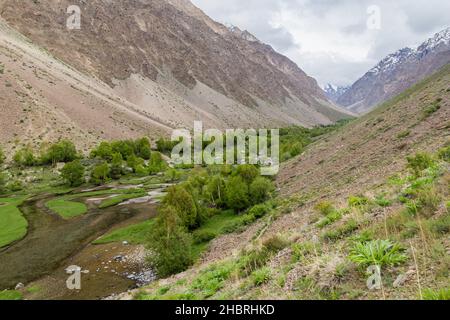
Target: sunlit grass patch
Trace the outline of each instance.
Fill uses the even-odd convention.
[[[58,214],[65,219],[69,219],[72,218],[77,217],[86,213],[87,213],[87,206],[83,203],[65,200],[66,199],[55,199],[47,202],[46,204],[47,208],[54,212]]]

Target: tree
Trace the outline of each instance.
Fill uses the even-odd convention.
[[[257,177],[252,183],[249,188],[249,191],[251,199],[253,204],[258,204],[266,201],[269,197],[271,193],[274,189],[273,183],[268,179],[263,177]]]
[[[121,176],[123,171],[123,159],[121,154],[119,153],[114,153],[112,156],[111,167],[110,174],[112,179],[116,179],[114,180],[120,179]]]
[[[109,180],[110,176],[110,169],[107,163],[105,162],[96,166],[95,166],[91,174],[91,181],[96,184],[100,185],[105,183]]]
[[[180,225],[180,219],[177,212],[177,209],[171,206],[164,206],[159,210],[159,214],[151,233],[150,231],[146,247],[150,252],[147,257],[147,261],[156,271],[160,277],[166,277],[184,271],[193,263],[192,246],[192,238],[185,228]]]
[[[51,145],[45,154],[43,155],[42,160],[43,163],[46,164],[56,165],[56,163],[61,162],[71,162],[77,159],[77,151],[75,145],[71,141],[63,140],[59,142]]]
[[[198,212],[197,208],[196,203],[193,197],[181,184],[177,186],[173,186],[169,188],[163,202],[165,206],[170,206],[175,209],[180,219],[182,225],[188,228],[192,228],[196,226],[198,221]]]
[[[157,152],[152,152],[150,160],[148,166],[149,174],[153,174],[164,171],[167,167],[166,163],[165,162],[162,157],[161,153]]]
[[[149,160],[151,156],[151,147],[150,142],[148,138],[144,137],[145,138],[137,139],[135,142],[135,154],[139,157],[146,160]]]
[[[127,160],[130,156],[134,154],[134,142],[129,140],[125,141],[113,141],[111,144],[112,149],[113,153],[120,153],[122,156],[124,160]]]
[[[36,161],[33,152],[31,148],[27,146],[16,152],[13,158],[13,161],[19,166],[24,166],[29,167],[35,165]]]
[[[0,194],[2,194],[6,192],[6,188],[7,180],[6,174],[2,172],[0,172]]]
[[[112,160],[113,156],[113,151],[111,146],[110,143],[106,142],[101,142],[99,146],[91,152],[91,158],[100,158],[109,162],[110,161]]]
[[[61,173],[62,178],[72,187],[77,187],[85,183],[84,175],[85,173],[85,169],[83,165],[81,164],[79,160],[75,160],[75,161],[68,163],[62,168]]]
[[[1,147],[0,148],[0,167],[4,162],[5,158],[4,153]]]
[[[259,170],[253,165],[245,164],[247,165],[242,165],[238,166],[236,170],[236,174],[240,176],[249,186],[258,175],[259,177]]]
[[[226,188],[225,181],[223,177],[219,175],[214,175],[216,176],[211,177],[206,185],[204,189],[204,195],[207,201],[215,206],[220,207],[224,205],[225,201],[225,192]]]
[[[127,160],[127,166],[132,169],[133,169],[133,172],[136,172],[139,166],[144,166],[145,162],[142,158],[137,157],[137,156],[133,154],[129,156]]]
[[[248,191],[248,186],[241,176],[236,176],[229,179],[226,184],[226,203],[229,208],[239,212],[240,211],[248,207],[250,203]]]

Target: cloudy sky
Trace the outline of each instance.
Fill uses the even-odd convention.
[[[443,29],[449,26],[450,1],[445,0],[280,0],[191,0],[211,17],[219,22],[232,24],[249,31],[259,38],[290,58],[309,74],[317,79],[322,86],[328,83],[339,85],[349,85],[360,77],[386,55],[406,46],[416,46]]]

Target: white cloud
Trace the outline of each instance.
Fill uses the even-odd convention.
[[[347,85],[352,83],[388,54],[406,46],[418,45],[432,35],[448,26],[448,12],[450,12],[450,1],[434,0],[280,0],[192,0],[195,4],[216,20],[233,24],[254,34],[263,41],[270,44],[277,50],[290,58],[309,74],[314,77],[323,85],[328,82],[340,85]],[[372,5],[380,6],[381,12],[381,30],[371,30],[367,28],[367,8]]]

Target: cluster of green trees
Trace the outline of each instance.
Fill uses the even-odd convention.
[[[306,128],[298,126],[294,126],[286,128],[280,129],[280,160],[285,161],[299,155],[304,151],[305,147],[314,142],[317,138],[326,134],[337,130],[352,120],[352,119],[339,120],[336,124],[325,126],[318,126],[311,128]]]
[[[40,155],[36,155],[33,150],[30,146],[26,146],[17,151],[13,156],[13,160],[16,165],[22,167],[28,167],[46,165],[55,165],[60,162],[70,162],[80,158],[75,146],[71,141],[65,140],[61,140],[61,141],[50,145],[47,147],[42,145]]]
[[[158,217],[148,241],[148,247],[152,253],[148,258],[151,265],[156,269],[160,276],[165,276],[185,270],[193,261],[192,248],[193,244],[192,233],[206,222],[213,214],[217,214],[225,210],[233,210],[239,215],[252,207],[267,201],[275,189],[272,181],[259,175],[259,169],[252,165],[242,165],[234,168],[230,166],[211,166],[207,168],[195,168],[187,181],[169,188],[167,194],[160,205]]]
[[[91,151],[90,156],[91,160],[97,162],[92,168],[90,175],[90,182],[94,184],[101,185],[111,180],[118,180],[123,176],[129,174],[135,174],[139,176],[145,176],[163,171],[168,167],[160,153],[151,151],[151,144],[147,137],[135,140],[121,140],[109,142],[101,142],[96,148]],[[64,165],[64,167],[61,172],[63,178],[70,186],[79,186],[85,182],[85,167],[78,159]]]

